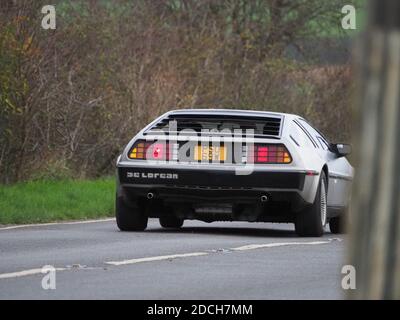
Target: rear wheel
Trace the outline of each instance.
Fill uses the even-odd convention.
[[[146,229],[148,221],[148,217],[145,213],[143,208],[138,205],[132,206],[127,205],[123,195],[123,192],[120,188],[116,197],[116,220],[118,228],[122,231],[142,231]]]
[[[322,172],[318,188],[314,202],[311,207],[307,208],[301,212],[296,216],[295,226],[296,232],[299,236],[310,237],[319,237],[323,235],[324,228],[326,224],[327,220],[327,186],[326,177],[324,172]]]
[[[168,216],[164,217],[160,217],[159,222],[160,220],[160,225],[164,228],[181,228],[183,224],[184,220],[182,219],[177,218],[173,216]]]

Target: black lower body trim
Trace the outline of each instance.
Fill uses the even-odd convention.
[[[258,189],[199,189],[189,188],[163,187],[151,185],[131,185],[122,187],[126,196],[130,203],[139,203],[141,207],[146,208],[148,216],[154,218],[159,218],[166,214],[172,214],[182,219],[195,219],[208,222],[217,221],[246,221],[253,222],[257,221],[268,222],[293,222],[295,214],[308,205],[296,191],[272,191],[268,192]],[[232,208],[227,212],[214,213],[200,212],[196,211],[196,208],[201,207],[212,208],[221,206],[224,208]],[[266,195],[269,201],[262,202],[260,197]],[[147,196],[150,191],[154,195],[150,200]]]
[[[235,171],[217,170],[202,170],[174,169],[140,168],[118,168],[119,180],[122,185],[138,185],[138,184],[159,186],[180,187],[227,188],[235,188],[239,189],[248,188],[265,188],[302,190],[304,185],[305,176],[305,172],[285,172],[271,171],[265,172],[256,170],[249,175],[236,175]]]
[[[347,208],[342,206],[337,206],[333,207],[328,207],[328,218],[332,218],[343,215],[346,212]]]

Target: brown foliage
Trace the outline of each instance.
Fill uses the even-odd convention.
[[[287,59],[282,50],[287,44],[306,34],[306,17],[284,23],[283,14],[296,9],[292,2],[282,1],[238,2],[224,1],[133,1],[121,0],[109,1],[111,7],[106,7],[95,1],[59,1],[57,8],[57,31],[40,29],[42,1],[22,0],[8,3],[0,12],[0,181],[9,182],[44,175],[48,172],[84,177],[111,173],[115,157],[131,137],[153,118],[170,109],[199,107],[256,109],[297,113],[309,118],[333,139],[348,141],[349,118],[350,70],[346,67],[317,67]],[[274,28],[262,15],[270,8],[279,28]],[[315,15],[322,14],[320,1],[316,1]]]

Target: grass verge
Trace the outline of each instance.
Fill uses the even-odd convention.
[[[7,186],[0,185],[0,224],[22,224],[39,223],[69,220],[76,220],[91,219],[112,216],[114,212],[115,178],[102,178],[95,180],[73,180],[51,181],[33,181]]]

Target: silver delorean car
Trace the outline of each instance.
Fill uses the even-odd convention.
[[[236,221],[294,223],[297,234],[301,236],[321,236],[328,222],[332,233],[342,233],[342,220],[348,206],[354,170],[345,157],[352,149],[347,144],[332,144],[316,129],[300,116],[289,114],[259,111],[215,109],[183,109],[165,113],[144,128],[129,142],[117,161],[116,222],[121,231],[142,231],[147,228],[148,218],[158,218],[163,228],[180,228],[186,219],[195,219],[207,222],[220,221]]]

